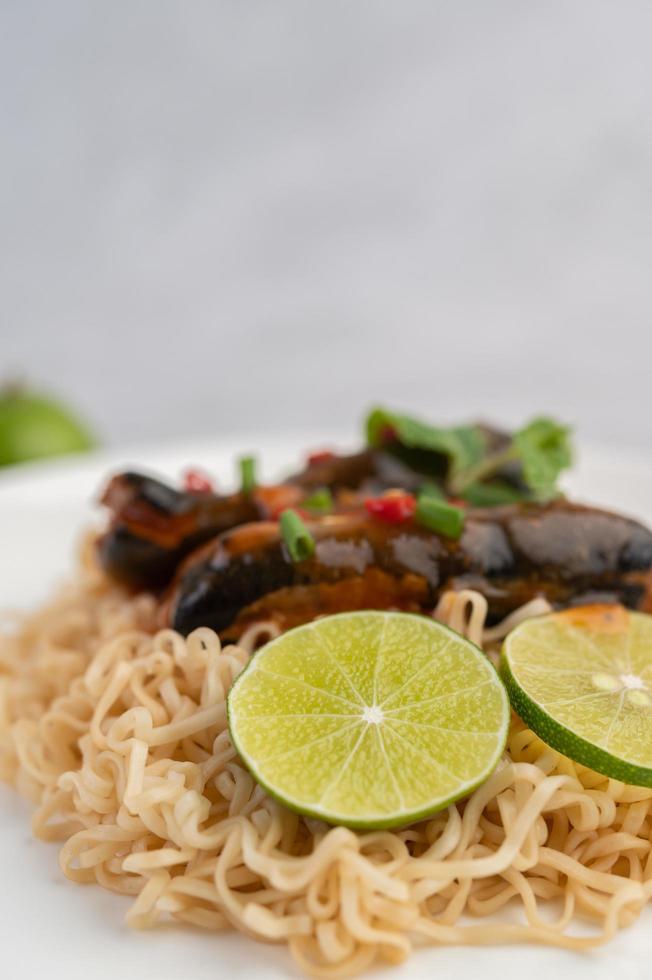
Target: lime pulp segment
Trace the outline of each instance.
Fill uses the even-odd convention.
[[[256,779],[275,797],[289,807],[330,822],[364,829],[404,825],[443,807],[467,793],[487,778],[498,762],[506,739],[510,711],[505,691],[493,666],[471,642],[429,618],[404,613],[371,611],[340,614],[323,618],[285,633],[259,651],[233,685],[228,701],[230,731],[237,751]]]
[[[609,777],[637,785],[652,786],[652,616],[630,611],[618,605],[595,605],[577,608],[526,621],[509,634],[504,643],[501,661],[501,672],[516,712],[542,740],[567,756]]]

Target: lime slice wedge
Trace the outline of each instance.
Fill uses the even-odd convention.
[[[635,785],[652,786],[652,616],[633,612],[616,605],[594,605],[576,608],[526,621],[510,633],[504,642],[500,668],[514,709],[526,724],[545,742],[570,758],[612,778]]]
[[[285,633],[257,652],[233,686],[228,699],[229,726],[234,745],[251,772],[269,793],[290,808],[329,822],[367,829],[404,825],[444,807],[485,781],[498,762],[506,740],[509,716],[508,699],[496,671],[480,650],[458,634],[431,619],[405,613],[364,611],[329,616]]]

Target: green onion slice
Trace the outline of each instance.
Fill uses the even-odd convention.
[[[333,508],[333,498],[331,492],[328,488],[318,490],[302,502],[302,507],[313,512],[322,514],[330,512]]]
[[[242,493],[247,495],[252,493],[256,486],[256,461],[254,457],[253,456],[243,457],[239,460],[241,486]]]
[[[300,562],[312,556],[315,550],[315,542],[313,537],[298,514],[293,509],[285,509],[280,516],[280,527],[283,540],[293,561]]]
[[[501,480],[495,479],[485,483],[479,482],[470,484],[460,495],[465,501],[476,507],[491,507],[520,502],[529,497],[527,492],[512,486]]]
[[[417,522],[430,530],[451,538],[459,538],[463,529],[465,518],[464,510],[427,494],[423,494],[418,498],[415,516]]]
[[[432,481],[426,481],[419,487],[418,496],[422,496],[444,501],[447,499],[442,488]]]

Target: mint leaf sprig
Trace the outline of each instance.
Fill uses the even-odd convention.
[[[461,472],[479,462],[484,458],[486,451],[486,439],[480,428],[474,425],[447,427],[434,426],[417,419],[382,408],[375,408],[369,414],[366,420],[366,431],[367,441],[370,446],[378,448],[389,448],[387,434],[401,446],[407,449],[427,451],[447,461],[449,470],[453,474]]]
[[[496,450],[489,450],[485,431],[478,425],[446,427],[433,426],[420,420],[382,408],[374,408],[366,419],[367,444],[394,453],[414,465],[417,471],[432,472],[449,495],[462,498],[476,506],[491,506],[528,500],[546,501],[557,496],[557,481],[561,472],[572,463],[572,454],[569,428],[545,416],[535,418],[514,434],[507,444]],[[504,478],[504,467],[514,463],[520,464],[523,487]]]
[[[511,441],[505,448],[486,455],[482,460],[452,475],[449,485],[451,493],[463,496],[479,484],[485,483],[511,462],[520,462],[524,480],[533,498],[539,501],[549,500],[557,495],[557,481],[561,472],[572,463],[572,454],[569,428],[548,417],[537,417],[515,433]]]

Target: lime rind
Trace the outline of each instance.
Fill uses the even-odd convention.
[[[652,617],[639,613],[624,613],[616,606],[626,625],[620,632],[602,633],[567,625],[562,613],[523,622],[504,641],[499,670],[515,712],[545,743],[569,758],[605,776],[625,783],[652,788]],[[629,688],[626,683],[650,682],[651,696],[638,694],[639,687]],[[591,607],[594,619],[600,607]]]
[[[427,618],[405,613],[361,611],[326,617],[282,635],[256,653],[234,683],[227,702],[228,721],[234,745],[244,763],[269,795],[291,810],[329,822],[363,830],[402,826],[426,817],[470,793],[490,775],[504,751],[509,723],[509,705],[506,692],[492,664],[477,647],[450,629]],[[294,699],[293,710],[283,710],[282,688]],[[305,684],[306,672],[315,668],[316,684]],[[383,723],[373,723],[373,711],[380,710]],[[277,742],[278,752],[267,749],[268,739]],[[323,784],[326,770],[332,776],[328,785]],[[460,697],[460,712],[455,713],[455,699]],[[316,738],[305,738],[306,732],[314,732]],[[364,655],[375,648],[375,658]]]
[[[46,396],[11,389],[5,392],[0,390],[0,466],[42,458],[80,452],[93,448],[95,441],[89,430],[67,407]]]

